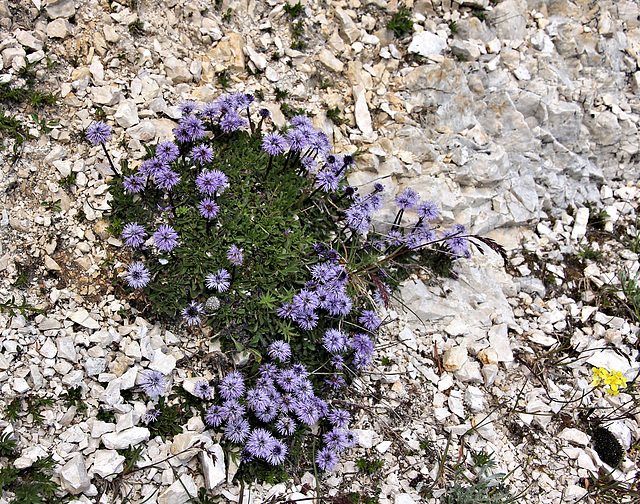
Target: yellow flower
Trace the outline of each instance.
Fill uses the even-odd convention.
[[[605,370],[607,369],[594,367],[592,368],[593,376],[593,381],[591,382],[591,386],[594,387],[600,386],[603,380],[607,378],[610,374]]]
[[[604,384],[609,386],[607,393],[614,395],[618,394],[620,388],[626,388],[627,379],[623,376],[621,372],[612,370],[604,380]]]

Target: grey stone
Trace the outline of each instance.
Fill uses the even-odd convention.
[[[43,46],[42,41],[35,37],[33,33],[28,31],[20,30],[16,30],[15,36],[19,43],[23,46],[36,51],[42,50]]]
[[[488,13],[487,22],[495,28],[497,36],[501,39],[518,40],[524,40],[526,36],[526,16],[527,6],[525,2],[521,0],[506,0],[497,5]]]
[[[338,7],[336,7],[335,12],[338,19],[340,23],[340,34],[343,39],[349,44],[353,44],[355,42],[361,37],[362,33],[351,18],[345,11]]]
[[[257,52],[254,48],[250,46],[246,46],[244,50],[252,63],[253,63],[258,70],[262,71],[266,69],[268,65],[268,61],[266,57],[260,53]]]
[[[457,40],[450,41],[449,47],[453,54],[465,61],[473,61],[478,59],[481,54],[481,50],[479,45],[473,42]]]
[[[88,376],[96,376],[103,372],[106,368],[107,363],[106,358],[100,357],[87,357],[84,361],[84,365],[85,371]]]
[[[62,467],[59,472],[62,488],[73,495],[77,495],[89,489],[91,481],[87,473],[85,462],[82,454],[77,454]]]
[[[121,91],[117,87],[113,86],[100,86],[98,87],[92,87],[90,90],[90,95],[93,102],[101,105],[112,106],[116,105],[120,101],[121,95]]]
[[[83,308],[80,308],[70,315],[69,314],[69,319],[85,328],[92,329],[99,329],[100,325],[98,321],[91,317],[87,310]]]
[[[548,113],[548,119],[547,128],[557,141],[568,147],[573,146],[578,139],[583,116],[581,107],[574,103],[562,102],[557,102],[549,105],[547,109]]]
[[[77,362],[77,355],[74,342],[73,337],[63,337],[57,339],[56,342],[58,357],[68,360],[72,362]]]
[[[47,2],[46,11],[50,19],[65,18],[69,18],[74,16],[76,12],[75,1],[73,0],[52,0]]]

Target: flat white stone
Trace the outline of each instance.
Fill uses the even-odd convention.
[[[416,53],[422,56],[426,56],[436,54],[441,54],[447,46],[446,40],[428,31],[424,31],[415,35],[414,36],[409,46],[408,51],[410,53]]]
[[[578,446],[587,446],[589,443],[589,438],[587,434],[575,428],[565,428],[558,436],[558,437]]]
[[[192,499],[193,497],[198,495],[198,489],[192,477],[186,474],[184,474],[158,497],[157,502],[159,504],[184,504]]]
[[[72,321],[86,328],[91,329],[100,329],[100,324],[96,320],[92,318],[87,310],[83,308],[81,308],[68,316]]]
[[[149,429],[142,427],[133,427],[117,433],[109,433],[102,436],[101,439],[104,445],[108,449],[125,449],[130,446],[138,444],[149,439],[150,435]]]
[[[488,335],[490,344],[495,351],[499,362],[512,362],[514,359],[508,336],[507,324],[499,324],[491,328]]]

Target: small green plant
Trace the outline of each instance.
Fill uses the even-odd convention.
[[[228,22],[231,20],[232,12],[233,12],[231,8],[228,8],[226,12],[222,17],[222,21],[224,22]]]
[[[37,460],[31,467],[24,469],[17,470],[12,462],[16,459],[15,453],[10,457],[10,462],[4,469],[0,470],[0,496],[5,492],[11,492],[15,495],[11,504],[58,504],[63,502],[63,499],[58,495],[61,490],[58,484],[52,479],[53,473],[53,469],[56,464],[51,454],[45,458]]]
[[[486,19],[487,13],[485,10],[481,9],[475,9],[471,11],[472,16],[473,16],[477,18],[481,21],[485,21]]]
[[[320,89],[327,89],[333,85],[331,80],[328,78],[324,78],[320,81],[319,85]]]
[[[588,226],[600,231],[604,231],[607,218],[609,217],[605,209],[603,208],[598,208],[595,204],[588,202],[584,204],[589,210]]]
[[[0,456],[6,457],[10,457],[16,450],[17,442],[13,439],[9,433],[4,434],[0,435]]]
[[[305,30],[303,21],[299,21],[291,24],[291,33],[292,39],[291,48],[297,50],[301,50],[306,48],[306,43],[303,41],[303,37]]]
[[[384,366],[391,366],[393,361],[389,358],[385,356],[381,360],[381,364]]]
[[[633,275],[627,270],[620,270],[618,273],[618,278],[620,281],[622,291],[625,295],[627,300],[627,307],[630,314],[634,317],[636,321],[640,321],[640,286],[639,282],[640,276],[640,272]]]
[[[225,71],[217,73],[216,76],[217,81],[220,86],[224,89],[228,89],[230,86],[230,77],[229,73],[226,69]]]
[[[129,32],[133,35],[140,35],[144,33],[144,25],[142,21],[138,18],[136,20],[130,23],[129,22],[128,28]]]
[[[298,4],[292,5],[288,3],[284,4],[284,9],[287,14],[292,18],[296,18],[297,17],[302,13],[304,8],[300,2],[296,3]]]
[[[44,201],[40,204],[48,210],[54,212],[61,211],[60,203],[61,201],[62,200],[58,199],[54,201]]]
[[[60,397],[64,402],[65,406],[69,407],[74,406],[76,407],[78,411],[83,412],[87,411],[87,406],[82,397],[82,387],[78,385],[70,388],[65,392],[60,395]]]
[[[362,457],[357,460],[356,465],[359,470],[367,474],[371,475],[373,474],[384,466],[384,460],[372,460]]]
[[[19,289],[24,289],[28,287],[31,276],[32,270],[31,272],[31,267],[27,264],[23,264],[16,262],[16,270],[18,275],[14,283],[14,286]]]
[[[110,410],[106,410],[101,407],[99,407],[97,412],[96,415],[96,419],[103,422],[108,423],[114,423],[116,419],[115,418],[115,414],[114,412]]]
[[[454,20],[453,20],[449,22],[449,28],[452,35],[454,35],[458,33],[458,26],[456,21]]]
[[[76,174],[75,172],[71,172],[66,176],[59,179],[58,183],[60,186],[64,186],[73,185],[76,183]]]
[[[453,483],[447,488],[446,492],[440,499],[441,504],[499,504],[513,502],[515,498],[511,496],[509,488],[504,482],[506,474],[502,473],[489,474],[489,470],[495,466],[495,462],[490,454],[483,453],[472,453],[473,469],[477,471],[476,479],[467,478],[461,465],[456,469]]]
[[[282,89],[277,86],[275,88],[275,98],[276,102],[280,102],[287,98],[289,94],[289,91]]]
[[[602,259],[602,252],[599,250],[594,248],[590,245],[586,245],[585,247],[580,249],[577,253],[578,256],[584,259],[599,261]]]
[[[349,119],[340,117],[341,111],[338,106],[327,110],[327,116],[332,122],[338,126],[350,123]]]
[[[180,425],[185,420],[184,415],[184,410],[180,404],[166,405],[164,397],[161,397],[156,407],[150,415],[151,418],[155,417],[156,419],[148,422],[147,426],[154,436],[158,435],[164,440],[174,436],[182,432]],[[155,412],[158,412],[157,417]]]
[[[388,29],[394,32],[397,37],[401,37],[408,34],[412,32],[413,28],[413,23],[411,19],[411,14],[408,8],[402,6],[393,16],[387,25]]]
[[[26,317],[31,314],[41,314],[46,312],[42,309],[36,308],[30,305],[23,297],[20,304],[18,304],[14,296],[12,295],[9,300],[4,302],[0,302],[0,312],[8,312],[11,317],[17,316],[16,309],[22,315]]]

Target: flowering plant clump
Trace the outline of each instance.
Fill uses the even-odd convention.
[[[603,385],[607,386],[606,392],[611,395],[618,395],[620,389],[627,388],[627,380],[620,371],[613,370],[609,371],[601,367],[592,367],[593,379],[591,383],[591,387],[597,387]]]
[[[383,234],[375,231],[372,215],[383,206],[384,186],[379,182],[364,194],[347,183],[346,174],[356,165],[352,156],[335,154],[326,134],[314,128],[308,116],[295,116],[281,129],[270,126],[270,112],[263,108],[252,114],[253,95],[235,94],[221,97],[199,107],[191,101],[180,105],[183,116],[173,131],[175,138],[147,148],[146,159],[132,168],[125,160],[117,171],[105,147],[112,130],[99,122],[87,129],[87,139],[103,148],[116,175],[110,182],[112,231],[123,240],[128,263],[120,285],[132,294],[131,303],[139,309],[170,317],[179,315],[192,332],[207,324],[221,341],[223,350],[249,351],[254,357],[243,371],[230,373],[219,385],[219,396],[226,402],[212,405],[205,418],[210,426],[223,428],[225,440],[243,446],[243,458],[279,464],[290,450],[276,434],[286,437],[298,432],[296,425],[311,425],[330,416],[328,406],[313,391],[338,390],[348,383],[348,370],[364,369],[372,362],[376,334],[382,322],[377,305],[388,306],[393,290],[411,262],[424,261],[429,250],[450,268],[453,260],[469,255],[468,238],[462,225],[438,233],[432,225],[439,215],[436,206],[408,188],[395,197],[399,212]],[[328,471],[335,465],[338,444],[348,446],[341,433],[333,433],[312,460]],[[208,384],[202,384],[197,394],[209,401]],[[295,388],[295,401],[288,406],[281,403]],[[283,368],[294,353],[301,364]],[[161,387],[151,380],[148,389],[155,393]],[[342,421],[335,429],[346,429],[346,421]],[[268,356],[278,365],[263,363]]]

